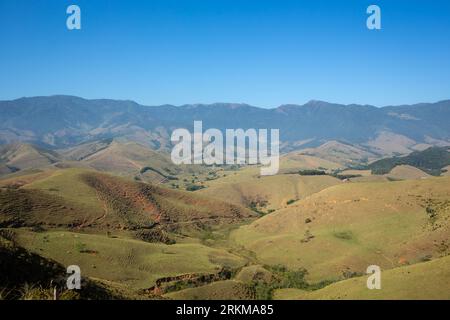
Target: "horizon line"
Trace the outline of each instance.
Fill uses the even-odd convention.
[[[423,101],[414,103],[394,104],[379,106],[372,104],[330,102],[325,100],[317,99],[311,99],[302,104],[296,103],[286,103],[273,107],[263,107],[243,102],[222,102],[218,101],[210,103],[203,102],[179,104],[164,103],[162,104],[143,104],[135,100],[126,98],[114,99],[116,98],[88,98],[71,94],[51,94],[48,95],[24,96],[12,99],[1,99],[0,102],[10,102],[23,99],[44,98],[61,97],[82,99],[88,101],[108,100],[124,102],[131,102],[143,107],[174,107],[179,108],[191,106],[210,106],[222,104],[225,105],[235,105],[246,106],[254,108],[269,110],[274,110],[288,106],[298,106],[302,107],[310,104],[319,103],[348,107],[351,106],[372,107],[380,109],[390,107],[415,106],[425,104],[435,104],[443,102],[450,101],[450,98],[438,100],[431,102],[425,102]]]

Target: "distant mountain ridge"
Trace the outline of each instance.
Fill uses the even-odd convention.
[[[132,101],[100,99],[90,100],[77,97],[57,96],[23,98],[9,101],[0,101],[0,143],[27,142],[51,148],[65,148],[92,141],[120,137],[128,140],[144,143],[154,149],[169,150],[171,130],[182,127],[192,130],[194,120],[202,120],[205,128],[217,128],[223,130],[227,128],[279,128],[283,151],[315,147],[332,140],[336,140],[370,149],[379,154],[395,154],[397,144],[402,144],[398,152],[412,151],[419,147],[423,149],[432,145],[448,145],[450,141],[450,100],[412,105],[390,106],[379,108],[368,105],[344,105],[318,101],[311,101],[303,105],[285,105],[272,109],[264,109],[244,104],[227,103],[150,106],[144,106]],[[384,145],[390,143],[395,146],[384,150]]]

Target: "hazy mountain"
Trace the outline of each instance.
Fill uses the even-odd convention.
[[[331,140],[338,140],[346,143],[363,145],[379,154],[405,153],[413,150],[417,144],[438,145],[447,145],[450,140],[450,100],[432,103],[378,108],[370,105],[343,105],[317,101],[311,101],[303,105],[285,105],[272,109],[264,109],[244,104],[233,104],[219,103],[207,105],[201,104],[177,106],[168,105],[158,106],[143,106],[131,101],[123,101],[102,99],[98,100],[88,100],[71,96],[39,97],[23,98],[11,101],[0,101],[0,143],[8,143],[18,141],[30,142],[50,147],[71,147],[81,143],[103,139],[118,137],[143,143],[155,149],[168,149],[170,145],[170,134],[173,129],[183,127],[192,129],[194,120],[202,120],[205,128],[279,128],[284,151],[308,147],[315,147]]]
[[[166,155],[160,152],[155,151],[148,147],[132,141],[124,142],[109,139],[93,142],[75,146],[75,147],[59,151],[67,160],[80,161],[89,167],[99,171],[114,173],[120,175],[134,177],[138,176],[142,180],[150,182],[160,181],[167,177],[177,173],[182,170],[178,166],[174,165]]]
[[[7,145],[0,146],[0,175],[18,171],[24,169],[44,167],[60,161],[60,156],[55,152],[47,150],[28,144],[15,143]]]
[[[356,163],[365,163],[371,160],[377,158],[377,155],[362,148],[336,141],[331,140],[315,148],[307,148],[301,151],[302,154],[309,155],[317,157],[345,165],[350,166]]]

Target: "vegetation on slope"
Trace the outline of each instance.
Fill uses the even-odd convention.
[[[368,166],[372,171],[373,174],[388,174],[395,166],[402,165],[409,165],[420,169],[432,175],[439,176],[441,173],[441,169],[450,164],[450,153],[448,147],[431,147],[423,151],[415,151],[408,155],[403,157],[395,157],[382,159],[372,163]]]
[[[450,262],[450,256],[446,256],[435,260],[397,268],[389,270],[382,270],[381,277],[381,290],[368,290],[366,283],[368,275],[357,277],[332,284],[316,291],[308,291],[293,289],[284,289],[275,291],[274,298],[277,299],[350,299],[391,299],[395,300],[400,299],[450,299],[450,270],[449,266]]]
[[[155,228],[159,228],[167,232],[195,232],[203,229],[207,226],[236,223],[255,216],[250,210],[221,201],[213,200],[192,193],[173,190],[82,169],[65,169],[56,171],[50,175],[36,180],[19,188],[14,187],[14,181],[10,181],[10,185],[0,190],[0,222],[6,226],[29,226],[40,225],[44,227],[54,227],[74,229],[124,230],[135,231],[140,231],[140,235],[148,240],[150,236],[141,234],[146,231],[153,233]],[[162,234],[159,232],[155,235],[157,239]]]
[[[28,174],[15,174],[0,182],[0,228],[14,228],[14,246],[47,261],[55,261],[61,270],[68,264],[80,264],[85,275],[106,291],[106,297],[142,298],[155,297],[201,299],[212,298],[267,299],[290,295],[294,298],[306,295],[317,298],[327,297],[325,289],[334,287],[330,283],[362,275],[368,264],[378,264],[385,270],[431,260],[438,261],[450,253],[449,231],[450,211],[448,178],[433,178],[413,181],[366,183],[343,183],[339,179],[351,180],[361,173],[354,170],[330,176],[337,168],[322,168],[314,157],[301,156],[296,160],[289,160],[292,167],[306,175],[284,174],[260,178],[257,165],[230,172],[223,168],[207,168],[206,180],[196,174],[185,175],[185,185],[195,184],[206,188],[192,192],[185,192],[83,169],[54,169]],[[32,298],[51,298],[52,289],[47,282],[57,276],[50,273],[42,280],[29,278],[32,288],[28,296]],[[406,179],[423,177],[420,169],[398,165],[390,175]],[[345,287],[349,295],[332,295],[332,298],[365,297],[364,293]],[[139,174],[154,173],[163,176],[167,171],[152,170],[132,164],[133,168],[141,168]],[[449,275],[441,272],[435,276],[444,284]],[[398,290],[393,297],[414,296],[406,289],[404,296]],[[242,225],[258,216],[254,212],[265,216],[248,225]],[[316,161],[305,167],[297,166],[301,161]],[[435,297],[443,297],[442,290],[438,290]],[[78,295],[70,298],[84,298]]]
[[[68,290],[66,286],[67,275],[66,270],[61,264],[51,259],[46,258],[36,253],[30,252],[18,244],[16,235],[14,231],[6,229],[0,229],[0,300],[5,299],[40,300],[50,300],[57,299],[61,300],[86,299],[114,299],[125,298],[116,292],[110,291],[100,284],[88,278],[83,276],[82,281],[82,289],[78,290]]]
[[[217,272],[225,266],[233,268],[239,267],[246,263],[244,259],[220,249],[215,249],[193,242],[179,243],[172,245],[168,245],[161,243],[149,243],[142,241],[128,238],[126,234],[109,238],[106,234],[87,234],[65,231],[47,231],[38,233],[22,229],[18,229],[16,242],[30,251],[52,259],[66,266],[74,264],[80,266],[83,274],[90,277],[104,280],[119,284],[133,290],[146,289],[154,285],[158,279],[166,277],[184,274]]]
[[[241,205],[249,208],[254,211],[266,214],[272,212],[285,206],[288,201],[302,199],[314,193],[334,185],[341,183],[341,181],[333,177],[327,176],[300,176],[296,174],[286,174],[262,177],[250,175],[245,175],[242,173],[236,177],[224,178],[210,182],[208,188],[198,191],[198,193],[213,199],[218,199]]]
[[[247,249],[255,252],[257,259],[264,264],[282,264],[291,269],[304,268],[308,270],[308,278],[313,281],[338,279],[355,272],[364,272],[367,265],[376,264],[384,268],[391,268],[409,263],[416,263],[429,256],[435,258],[449,253],[450,243],[448,237],[450,226],[450,196],[448,186],[449,178],[431,178],[433,179],[392,182],[364,183],[349,183],[333,186],[294,203],[287,207],[265,216],[247,226],[243,226],[231,233],[231,238]]]

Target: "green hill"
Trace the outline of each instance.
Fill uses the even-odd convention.
[[[431,147],[423,151],[415,151],[408,155],[403,157],[395,157],[382,159],[372,163],[368,166],[372,171],[373,174],[388,174],[395,166],[402,165],[409,165],[420,169],[432,175],[439,176],[441,173],[441,169],[449,165],[450,165],[450,156],[449,147]]]
[[[367,275],[346,280],[335,283],[315,291],[305,291],[297,289],[283,289],[275,291],[275,299],[298,299],[302,300],[331,299],[362,299],[366,300],[373,299],[379,300],[382,299],[403,300],[401,299],[426,300],[433,299],[450,300],[450,256],[446,256],[435,260],[397,268],[389,270],[382,270],[381,277],[381,289],[377,290],[369,290],[366,285]]]
[[[65,266],[74,264],[78,265],[86,276],[111,282],[125,287],[134,292],[143,289],[147,289],[154,285],[157,280],[167,277],[189,274],[208,273],[218,272],[225,266],[231,268],[237,268],[245,264],[246,260],[220,249],[215,249],[193,242],[179,243],[171,245],[160,243],[149,243],[129,238],[125,235],[111,237],[104,234],[91,234],[63,231],[31,232],[23,229],[15,230],[17,243],[33,253],[38,253],[46,258],[54,260]]]
[[[253,252],[260,263],[271,265],[282,264],[291,269],[306,268],[308,272],[308,279],[313,282],[344,277],[354,273],[363,272],[368,265],[375,264],[387,269],[418,262],[431,257],[438,257],[450,253],[450,245],[448,237],[450,210],[449,178],[440,177],[421,180],[408,180],[395,182],[345,183],[330,187],[294,203],[286,208],[278,210],[232,232],[231,237],[238,244]]]
[[[65,300],[82,299],[115,299],[134,298],[127,293],[124,295],[111,287],[107,288],[99,282],[91,279],[86,276],[83,277],[82,290],[72,291],[66,289],[66,280],[67,276],[66,269],[62,264],[52,259],[41,256],[42,252],[37,253],[28,250],[18,244],[17,234],[10,230],[0,229],[0,300],[6,299],[39,300],[53,300],[55,297],[55,290],[57,299]]]
[[[256,215],[253,212],[242,207],[203,197],[190,192],[179,191],[137,182],[93,171],[71,168],[52,172],[37,179],[30,179],[30,183],[18,188],[14,185],[14,180],[8,180],[10,184],[0,190],[0,224],[4,226],[39,226],[51,228],[110,230],[126,230],[139,233],[141,237],[150,241],[166,237],[160,232],[173,232],[177,233],[192,232],[200,232],[211,227],[239,223]],[[20,181],[26,181],[26,177],[20,177]]]

